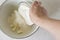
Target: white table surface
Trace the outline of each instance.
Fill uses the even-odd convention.
[[[13,39],[7,36],[2,32],[0,30],[0,40],[54,40],[51,34],[50,34],[46,31],[42,30],[44,29],[39,29],[36,33],[29,37],[24,39]]]
[[[31,36],[27,38],[23,39],[15,39],[11,38],[6,35],[0,30],[0,40],[54,40],[53,36],[48,32],[45,30],[41,28],[39,28],[37,32]],[[0,0],[0,5],[1,5],[4,0]],[[55,15],[56,15],[56,14],[55,13]],[[54,17],[54,16],[53,15],[53,17]]]

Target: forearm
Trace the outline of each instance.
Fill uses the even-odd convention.
[[[47,30],[53,34],[54,34],[55,37],[60,39],[60,20],[57,20],[49,18],[44,18],[39,20],[41,21],[37,23],[39,24],[37,25],[39,25],[43,28]]]
[[[47,17],[47,12],[45,8],[43,7],[42,7],[40,2],[35,1],[32,5],[31,9],[30,10],[30,17],[33,23],[36,23],[34,24],[38,25],[43,28],[47,30],[53,34],[54,34],[57,39],[59,39],[60,35],[60,21],[59,20],[55,20]]]

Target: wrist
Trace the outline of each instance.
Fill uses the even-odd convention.
[[[47,16],[45,17],[38,18],[37,24],[40,26],[41,26],[45,23],[51,19]]]

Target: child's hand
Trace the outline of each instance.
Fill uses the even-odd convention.
[[[40,21],[38,20],[45,19],[47,16],[47,12],[44,7],[42,7],[40,2],[35,1],[32,5],[32,7],[30,9],[30,17],[33,23],[38,24],[36,23]]]

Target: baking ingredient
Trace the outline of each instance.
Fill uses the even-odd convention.
[[[21,4],[20,5],[18,9],[19,14],[23,16],[25,20],[28,25],[33,25],[33,23],[30,18],[29,13],[29,6],[27,4],[23,3]]]
[[[15,11],[8,17],[8,22],[10,25],[11,30],[17,34],[25,35],[29,33],[33,30],[32,26],[26,24],[26,23],[25,19],[21,16],[17,10],[13,10]]]

